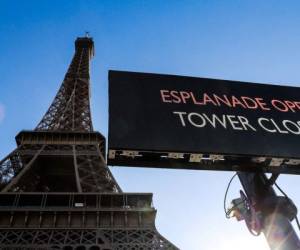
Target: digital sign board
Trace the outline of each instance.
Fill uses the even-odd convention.
[[[247,163],[251,169],[251,164],[256,166],[263,165],[272,170],[276,167],[279,172],[284,172],[283,168],[298,169],[300,154],[300,88],[274,85],[181,76],[115,71],[109,71],[109,110],[108,163],[112,165],[146,166],[159,167],[204,169],[217,168],[224,170],[233,170],[235,161]]]

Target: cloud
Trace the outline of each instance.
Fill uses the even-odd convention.
[[[0,125],[3,120],[4,120],[5,116],[5,109],[4,105],[0,103]]]

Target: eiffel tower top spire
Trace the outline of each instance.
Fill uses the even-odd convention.
[[[94,54],[94,43],[92,38],[86,36],[84,37],[77,38],[75,42],[75,53],[71,63],[60,88],[50,107],[38,125],[35,130],[40,131],[68,131],[89,132],[93,131],[93,127],[91,117],[89,97],[90,97],[90,86],[89,81],[90,77],[89,72],[90,61]]]

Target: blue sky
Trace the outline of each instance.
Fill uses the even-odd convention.
[[[215,0],[179,1],[175,0],[159,1],[70,1],[66,0],[46,1],[12,1],[0,0],[0,156],[3,157],[15,147],[14,137],[21,129],[33,129],[46,111],[60,85],[74,52],[74,40],[86,31],[90,32],[95,41],[96,55],[92,63],[91,75],[92,89],[92,111],[94,127],[106,135],[107,131],[107,74],[109,69],[172,74],[291,85],[300,87],[300,14],[300,1],[280,1],[236,0],[219,1]],[[157,220],[157,227],[163,235],[182,249],[190,250],[231,249],[268,249],[263,237],[254,237],[249,234],[244,223],[225,219],[222,206],[225,189],[233,172],[222,172],[128,168],[112,167],[112,171],[124,191],[133,192],[154,192],[154,206],[158,209]],[[287,193],[293,198],[296,205],[300,206],[299,176],[281,176],[278,182]],[[229,200],[237,197],[240,186],[236,179],[229,193]]]

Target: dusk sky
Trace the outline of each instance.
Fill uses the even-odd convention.
[[[74,40],[89,31],[95,42],[95,56],[91,63],[91,103],[94,128],[107,136],[108,118],[108,69],[170,74],[296,86],[300,87],[300,1],[280,0],[230,0],[224,1],[210,0],[180,1],[174,0],[148,1],[138,0],[78,1],[60,0],[26,1],[0,0],[0,159],[15,148],[14,136],[21,130],[34,129],[51,103],[63,79],[74,52]],[[234,172],[203,171],[110,167],[114,175],[124,192],[152,192],[157,213],[156,224],[159,232],[182,250],[246,250],[251,249],[262,250],[269,249],[263,236],[255,237],[249,233],[244,222],[238,222],[234,219],[226,220],[223,209],[223,199],[228,182]],[[277,182],[300,208],[300,176],[282,175]],[[228,194],[228,203],[239,196],[240,185],[238,179],[235,179]]]

